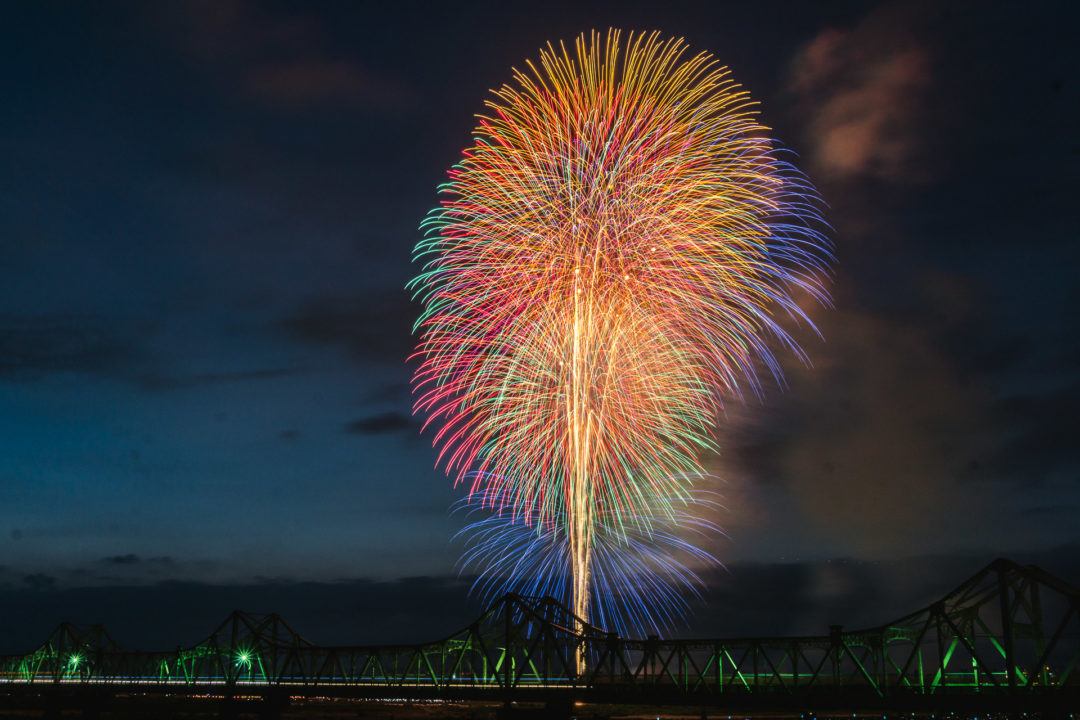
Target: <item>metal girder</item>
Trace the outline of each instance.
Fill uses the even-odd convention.
[[[42,645],[26,654],[0,657],[0,685],[167,686],[170,692],[203,692],[208,687],[243,688],[286,687],[291,692],[336,690],[357,696],[393,691],[401,696],[454,696],[490,692],[492,696],[513,697],[523,692],[568,691],[646,698],[698,699],[766,696],[810,699],[825,693],[874,698],[885,704],[899,698],[985,694],[1025,696],[1080,692],[1074,669],[1080,659],[1080,594],[1071,586],[1037,568],[998,559],[934,604],[885,625],[849,633],[838,627],[823,636],[692,640],[624,639],[583,622],[554,599],[508,595],[491,605],[472,625],[444,639],[429,643],[393,646],[318,646],[304,639],[279,616],[233,612],[200,644],[171,651],[135,652],[120,649],[101,627],[59,626]],[[587,660],[585,672],[577,675],[575,659],[580,651]]]

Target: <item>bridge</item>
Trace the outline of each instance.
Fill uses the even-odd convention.
[[[0,697],[114,698],[131,695],[260,697],[266,708],[279,708],[295,697],[392,698],[539,702],[568,709],[573,702],[684,706],[744,711],[802,711],[831,708],[848,711],[975,712],[987,710],[1055,713],[1080,710],[1080,591],[1038,568],[997,559],[935,603],[887,624],[851,632],[835,626],[818,636],[695,639],[628,639],[581,622],[556,600],[508,595],[491,605],[474,623],[443,639],[423,644],[323,646],[308,641],[276,614],[231,613],[204,641],[190,647],[151,652],[120,649],[101,626],[60,625],[41,646],[26,654],[0,657]],[[583,673],[576,672],[575,656],[588,658]]]

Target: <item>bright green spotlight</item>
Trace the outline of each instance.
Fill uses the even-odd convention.
[[[251,662],[251,653],[246,650],[241,650],[237,652],[236,659],[236,664],[239,666],[250,666]]]

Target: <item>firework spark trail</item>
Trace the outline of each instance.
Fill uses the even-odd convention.
[[[647,34],[579,36],[573,51],[550,45],[488,100],[470,146],[440,189],[445,199],[426,218],[414,258],[423,267],[410,286],[425,308],[417,322],[416,407],[435,428],[440,464],[501,522],[564,541],[571,609],[587,621],[592,577],[617,571],[612,548],[641,543],[678,519],[703,474],[701,455],[716,450],[714,435],[721,397],[760,392],[759,368],[781,380],[774,344],[804,356],[776,317],[812,326],[795,296],[827,302],[823,281],[830,258],[814,189],[782,156],[757,118],[755,103],[707,53],[688,57],[684,42]]]
[[[595,572],[591,578],[589,603],[591,624],[629,636],[658,635],[684,617],[691,598],[700,598],[704,583],[698,571],[718,566],[718,560],[696,543],[712,539],[722,531],[704,516],[714,512],[718,504],[708,492],[696,494],[691,504],[676,503],[674,519],[656,521],[647,536],[630,525],[624,534],[600,524],[596,529],[591,550]],[[472,589],[489,602],[509,593],[538,597],[567,597],[570,551],[559,523],[535,528],[511,520],[507,515],[487,514],[473,498],[464,498],[456,506],[470,521],[458,534],[466,543],[460,566],[477,575]]]

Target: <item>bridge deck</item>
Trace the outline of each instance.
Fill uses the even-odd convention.
[[[791,709],[828,705],[874,709],[1079,707],[1080,593],[1040,569],[998,560],[934,604],[885,625],[849,633],[836,626],[822,636],[672,640],[659,638],[627,639],[583,623],[555,600],[506,595],[468,627],[442,640],[414,645],[327,647],[308,642],[277,615],[232,614],[200,644],[170,651],[136,652],[118,648],[103,628],[62,625],[35,651],[0,658],[0,693],[248,694],[273,696],[530,700],[573,699],[582,701]],[[577,674],[574,659],[581,653],[587,660],[584,672]]]

